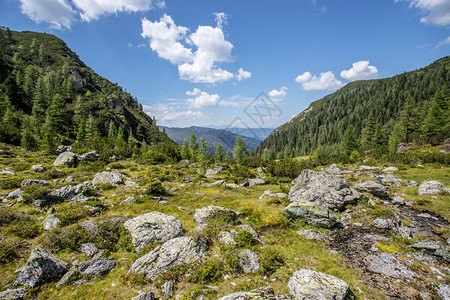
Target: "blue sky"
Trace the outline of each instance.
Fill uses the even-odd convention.
[[[0,25],[19,31],[28,30],[51,33],[61,38],[97,73],[122,86],[140,101],[149,115],[156,116],[158,125],[177,126],[219,126],[276,127],[288,121],[314,101],[352,81],[361,79],[384,78],[423,67],[450,53],[450,0],[277,0],[214,1],[208,0],[18,0],[2,0],[0,4]]]

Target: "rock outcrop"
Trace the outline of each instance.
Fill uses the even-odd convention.
[[[239,252],[239,265],[245,274],[246,273],[254,273],[258,271],[261,266],[259,262],[259,259],[257,254],[252,251],[248,249],[245,249]]]
[[[173,238],[181,236],[183,233],[182,225],[178,218],[158,212],[153,212],[141,215],[125,222],[124,226],[130,233],[132,238],[132,242],[137,252],[139,252],[146,246],[152,243],[163,243]]]
[[[418,195],[420,196],[426,194],[431,194],[438,193],[442,191],[444,191],[450,193],[450,189],[446,188],[443,184],[437,181],[425,181],[420,184],[418,191]]]
[[[116,267],[116,263],[113,259],[105,258],[98,258],[92,260],[80,263],[77,267],[81,275],[87,276],[91,279],[97,278],[106,275],[115,267]]]
[[[369,193],[375,196],[380,198],[384,198],[388,197],[388,192],[385,186],[382,185],[373,181],[365,181],[367,182],[357,183],[353,188],[359,192],[364,192]]]
[[[238,218],[239,212],[234,210],[218,206],[209,205],[211,206],[204,207],[200,209],[196,209],[194,217],[195,222],[202,224],[206,224],[209,220],[214,219],[219,219],[228,223],[232,224],[236,222]]]
[[[29,179],[25,179],[21,181],[21,187],[23,187],[31,185],[45,186],[49,186],[49,182],[47,180]]]
[[[273,289],[270,287],[261,287],[256,289],[255,289],[248,292],[238,292],[227,295],[218,299],[219,300],[249,300],[256,299],[260,300],[279,299],[283,299],[281,298],[275,298],[275,294]]]
[[[60,154],[53,163],[54,166],[76,166],[78,162],[78,158],[77,157],[74,153],[70,151],[67,151]]]
[[[292,299],[323,299],[344,300],[348,292],[349,285],[343,280],[330,275],[307,269],[300,269],[294,273],[292,277],[289,279],[288,286]]]
[[[319,204],[304,200],[300,199],[292,203],[285,208],[281,211],[287,216],[294,219],[301,218],[305,219],[307,223],[317,226],[327,228],[331,228],[335,226],[340,222],[337,216],[331,211],[326,207]]]
[[[0,299],[7,299],[11,300],[16,299],[21,299],[25,298],[27,292],[26,289],[22,288],[17,288],[19,289],[8,289],[5,291],[0,292]]]
[[[358,193],[349,188],[348,182],[342,177],[327,173],[328,172],[318,172],[306,169],[302,171],[300,175],[292,182],[292,187],[289,193],[289,200],[292,202],[302,199],[320,204],[325,206],[332,210],[341,210],[346,204],[355,202],[360,196]]]
[[[26,264],[22,269],[19,275],[14,283],[14,286],[19,286],[34,287],[42,284],[51,280],[67,271],[68,264],[49,253],[39,246],[32,251],[28,260]]]
[[[411,281],[414,279],[415,273],[399,262],[396,257],[391,254],[382,251],[379,255],[369,255],[364,259],[366,264],[369,271],[380,274],[384,276]]]
[[[207,242],[199,238],[187,237],[178,237],[173,239],[172,239],[162,245],[157,247],[152,251],[136,260],[130,268],[129,273],[144,273],[147,279],[153,280],[158,276],[168,271],[172,267],[192,263],[200,259],[205,255],[207,248]]]
[[[110,184],[114,186],[118,185],[123,184],[123,175],[117,172],[111,172],[106,171],[99,173],[95,174],[94,179],[93,177],[92,183],[93,185],[102,184]]]

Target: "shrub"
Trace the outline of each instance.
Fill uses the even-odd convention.
[[[9,263],[13,259],[17,257],[17,255],[16,250],[22,247],[23,247],[24,243],[14,243],[10,241],[4,241],[0,242],[0,265],[3,264]]]
[[[267,167],[267,171],[274,176],[281,177],[287,177],[291,179],[296,178],[300,174],[302,170],[311,167],[309,162],[304,160],[288,159],[282,159],[282,160],[270,162]]]
[[[74,251],[78,250],[82,243],[90,242],[90,238],[83,228],[77,224],[65,228],[59,229],[50,230],[42,240],[42,244],[48,251],[55,252],[68,249]]]
[[[0,211],[0,226],[4,226],[9,224],[12,223],[12,222],[22,218],[22,216],[15,212],[10,209],[6,208],[1,208]]]
[[[253,249],[257,244],[258,246],[259,242],[253,238],[253,234],[250,232],[246,230],[243,230],[239,232],[239,233],[235,238],[236,243],[237,241],[237,246],[240,248]]]
[[[266,274],[264,275],[269,275],[276,271],[279,267],[285,264],[285,260],[281,253],[276,249],[272,247],[263,247],[259,252],[259,259],[261,267],[261,273]]]
[[[23,219],[15,222],[11,225],[8,231],[12,234],[23,239],[28,239],[33,238],[39,235],[42,231],[41,226],[37,225],[36,222],[29,217],[27,217]]]
[[[13,176],[9,177],[3,178],[0,181],[0,189],[8,190],[9,189],[16,189],[21,187],[21,182],[23,179],[23,177],[17,177]]]
[[[219,282],[222,276],[224,269],[223,261],[218,258],[213,258],[208,260],[202,264],[198,267],[194,268],[191,272],[188,281],[192,283],[214,283]]]
[[[131,241],[131,236],[129,232],[124,228],[122,224],[117,222],[105,221],[98,224],[99,231],[95,238],[95,243],[99,248],[108,250],[114,252],[119,249],[123,249],[129,252],[134,251],[134,247]]]
[[[62,227],[73,224],[74,223],[81,219],[86,218],[89,214],[89,209],[85,208],[84,206],[76,205],[68,205],[70,206],[64,205],[66,206],[62,206],[56,210],[55,214],[60,220],[61,221],[60,226]]]
[[[49,170],[51,171],[44,172],[41,177],[42,179],[49,180],[61,178],[66,176],[67,175],[64,171],[58,170]]]
[[[159,196],[166,195],[167,193],[161,182],[156,180],[149,183],[145,186],[146,190],[146,194],[154,196]]]

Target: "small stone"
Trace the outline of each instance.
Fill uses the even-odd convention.
[[[253,252],[251,250],[245,249],[240,252],[239,259],[239,265],[242,269],[244,273],[254,273],[258,271],[260,267],[259,259],[257,255]]]
[[[48,214],[44,221],[43,225],[43,229],[46,230],[51,230],[57,228],[61,221],[60,220],[58,217],[52,214]]]
[[[323,241],[324,239],[323,235],[318,231],[317,230],[309,229],[303,229],[305,230],[300,230],[296,232],[299,235],[309,240],[316,240]]]
[[[429,194],[438,193],[442,191],[445,191],[450,193],[450,189],[446,188],[443,184],[437,181],[425,181],[420,184],[418,191],[418,195],[420,196],[425,194]]]
[[[136,203],[136,198],[133,196],[131,196],[121,202],[120,205],[131,205],[135,203]]]
[[[31,167],[31,171],[34,172],[41,173],[46,171],[46,169],[42,166],[44,165],[34,165],[32,166]]]
[[[99,258],[80,263],[77,267],[81,275],[84,275],[92,279],[97,278],[101,276],[103,276],[109,273],[111,269],[112,269],[116,266],[116,262],[112,259],[106,258]]]
[[[391,166],[389,167],[388,167],[382,170],[382,172],[387,173],[396,172],[400,169],[397,168],[399,167]]]
[[[162,287],[161,290],[162,295],[166,298],[170,298],[173,294],[173,290],[174,286],[173,280],[169,280],[165,282]]]

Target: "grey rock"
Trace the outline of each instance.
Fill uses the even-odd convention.
[[[32,167],[31,165],[31,170],[32,172],[36,172],[39,173],[44,172],[46,171],[45,167],[42,166],[44,165],[33,165]]]
[[[383,198],[388,197],[388,193],[386,187],[380,184],[373,181],[365,181],[367,182],[357,183],[354,187],[354,189],[360,192],[366,192],[371,194],[377,197]]]
[[[130,268],[128,272],[133,273],[144,273],[148,279],[153,280],[158,276],[168,271],[171,267],[186,264],[190,264],[200,259],[205,255],[207,248],[207,243],[203,239],[190,237],[177,237],[166,242],[162,245],[157,247],[152,251],[136,260]]]
[[[288,286],[292,299],[309,299],[340,300],[344,300],[348,292],[349,286],[344,280],[337,278],[333,276],[312,270],[306,269],[300,269],[294,273],[292,277],[289,279]]]
[[[450,145],[447,144],[447,145],[442,146],[439,150],[439,152],[441,152],[445,154],[446,154],[450,153]]]
[[[318,231],[317,230],[309,229],[303,229],[305,230],[300,230],[296,232],[299,235],[309,240],[318,240],[323,241],[324,239],[323,235]]]
[[[135,182],[131,180],[126,180],[125,182],[125,186],[128,187],[136,188],[140,187],[139,184],[138,184]]]
[[[169,280],[165,282],[161,288],[161,293],[165,298],[169,298],[173,296],[173,291],[174,285],[173,280]]]
[[[288,195],[284,193],[275,193],[271,190],[270,189],[265,191],[264,192],[258,199],[261,201],[273,202],[275,201],[279,203],[280,203],[280,200],[287,197]]]
[[[342,173],[341,169],[335,164],[333,164],[323,170],[324,171],[330,174],[339,175]]]
[[[248,292],[238,292],[227,295],[218,299],[219,300],[253,300],[251,299],[258,300],[267,300],[282,299],[277,297],[276,298],[274,291],[271,287],[267,286],[269,287],[262,287],[252,290]],[[291,299],[289,298],[283,298],[286,299]]]
[[[51,198],[56,198],[62,200],[71,200],[77,196],[84,193],[88,191],[91,185],[91,183],[89,182],[86,182],[76,185],[61,187],[63,188],[53,190],[47,195]]]
[[[224,180],[218,180],[216,181],[215,181],[211,183],[206,185],[206,187],[210,187],[218,185],[224,185],[228,183]]]
[[[66,152],[72,152],[73,150],[73,148],[71,146],[59,145],[57,149],[57,152],[60,154]]]
[[[93,283],[85,279],[81,279],[77,281],[72,284],[74,286],[79,286],[84,285],[91,284]]]
[[[109,159],[114,162],[119,161],[122,159],[118,156],[114,155],[109,158]]]
[[[90,243],[84,243],[80,245],[79,250],[82,253],[87,255],[88,256],[93,257],[99,254],[104,252],[103,250],[99,250],[93,243],[89,242]]]
[[[232,234],[230,232],[226,231],[221,231],[217,236],[217,240],[221,243],[227,245],[236,245],[237,243],[234,239]]]
[[[14,286],[21,286],[34,287],[42,284],[51,280],[59,275],[64,273],[67,271],[68,265],[67,263],[55,257],[49,253],[39,246],[37,248],[33,249],[27,262],[18,276],[15,282],[14,281]]]
[[[188,160],[180,160],[179,163],[184,164],[190,164],[190,161]]]
[[[7,168],[5,169],[0,171],[0,174],[4,174],[13,175],[15,174],[15,172],[10,170]]]
[[[68,151],[60,154],[53,163],[54,166],[74,166],[78,163],[78,159],[76,155],[72,152]]]
[[[382,251],[379,255],[370,255],[364,258],[364,261],[369,271],[380,274],[392,278],[403,279],[409,281],[413,281],[414,279],[415,273],[399,262],[396,257],[391,254]]]
[[[93,177],[92,183],[93,185],[100,184],[110,184],[115,186],[119,185],[123,183],[123,175],[117,172],[111,172],[106,171],[99,173],[95,174],[94,179]]]
[[[211,206],[204,207],[200,209],[196,209],[194,216],[194,221],[200,224],[206,223],[211,219],[218,219],[223,220],[229,223],[229,224],[233,224],[237,221],[239,213],[237,211],[223,207],[210,205]]]
[[[363,166],[360,166],[358,170],[361,171],[371,171],[376,170],[379,168],[365,165],[361,165]]]
[[[153,300],[155,299],[154,294],[153,292],[145,293],[143,292],[141,293],[137,296],[133,297],[132,300]]]
[[[25,298],[27,292],[26,289],[22,288],[18,288],[20,289],[8,289],[5,291],[0,292],[0,299],[11,299],[9,300],[17,299],[21,299]]]
[[[403,143],[399,144],[397,151],[397,153],[403,153],[408,151],[412,149],[407,143]]]
[[[328,172],[318,172],[306,169],[302,171],[300,175],[292,182],[292,187],[289,193],[289,200],[292,202],[302,199],[323,205],[333,210],[340,210],[347,204],[353,203],[361,196],[356,192],[349,188],[348,182],[342,177],[327,173]]]
[[[183,183],[190,183],[194,181],[195,179],[195,177],[191,176],[185,176],[182,180]]]
[[[426,250],[430,250],[434,251],[440,249],[442,246],[440,242],[438,241],[426,240],[428,241],[423,241],[410,245],[409,247],[417,249]]]
[[[397,196],[393,198],[392,203],[395,205],[403,205],[405,204],[405,200],[401,197]]]
[[[446,188],[445,187],[443,184],[437,181],[425,181],[420,184],[418,191],[418,195],[420,196],[425,194],[429,194],[438,193],[442,191],[445,191],[450,193],[450,189]]]
[[[51,230],[57,228],[61,221],[60,220],[58,217],[52,214],[49,214],[44,220],[43,225],[43,229],[46,230]]]
[[[253,186],[266,184],[265,183],[265,181],[263,179],[257,178],[253,178],[255,179],[250,179],[248,180],[249,186]]]
[[[403,180],[395,177],[394,175],[390,174],[388,174],[382,179],[382,183],[386,185],[390,185],[399,186],[403,184]]]
[[[93,151],[86,153],[79,156],[79,160],[82,161],[91,161],[89,162],[95,161],[103,159],[102,158],[98,153],[97,151]]]
[[[173,238],[181,236],[183,233],[182,225],[178,218],[166,215],[159,212],[152,212],[150,213],[144,214],[125,222],[124,226],[130,233],[132,238],[132,242],[137,252],[139,252],[146,246],[152,243],[163,243]]]
[[[79,274],[77,270],[69,270],[69,271],[65,273],[63,277],[60,279],[56,285],[57,288],[62,287],[60,286],[66,285],[74,281],[75,277],[76,279],[78,275]]]
[[[238,263],[244,273],[254,273],[258,271],[261,266],[259,262],[259,259],[257,254],[252,251],[248,249],[245,249],[239,252],[239,261]]]
[[[222,166],[217,166],[211,169],[207,169],[205,173],[205,177],[209,178],[213,178],[224,169],[223,168]]]
[[[436,286],[436,291],[440,297],[444,300],[446,300],[450,299],[450,285],[446,284],[440,284]]]
[[[304,200],[300,199],[300,200],[293,202],[283,209],[282,213],[287,216],[294,219],[301,218],[305,219],[307,223],[321,227],[330,228],[335,226],[339,224],[339,220],[337,216],[331,211],[326,207],[319,204]]]
[[[131,196],[121,202],[120,205],[131,205],[135,203],[136,203],[136,198],[133,196]]]
[[[17,189],[9,193],[6,197],[6,199],[17,199],[21,197],[22,197],[22,196],[24,192],[20,189]]]
[[[80,263],[77,267],[81,275],[84,275],[92,279],[100,277],[106,275],[115,267],[116,267],[116,263],[113,259],[105,258],[98,258],[92,260]]]
[[[392,166],[390,167],[388,167],[382,170],[382,172],[386,173],[397,172],[399,170],[398,167]]]
[[[408,239],[412,239],[414,237],[412,233],[410,228],[405,226],[401,226],[403,227],[398,228],[398,233],[404,238]]]
[[[228,188],[234,189],[238,189],[239,187],[240,186],[234,183],[227,183],[224,185]]]
[[[376,228],[385,229],[391,229],[396,228],[400,226],[400,220],[397,218],[384,218],[378,217],[380,218],[377,218],[373,221]]]

